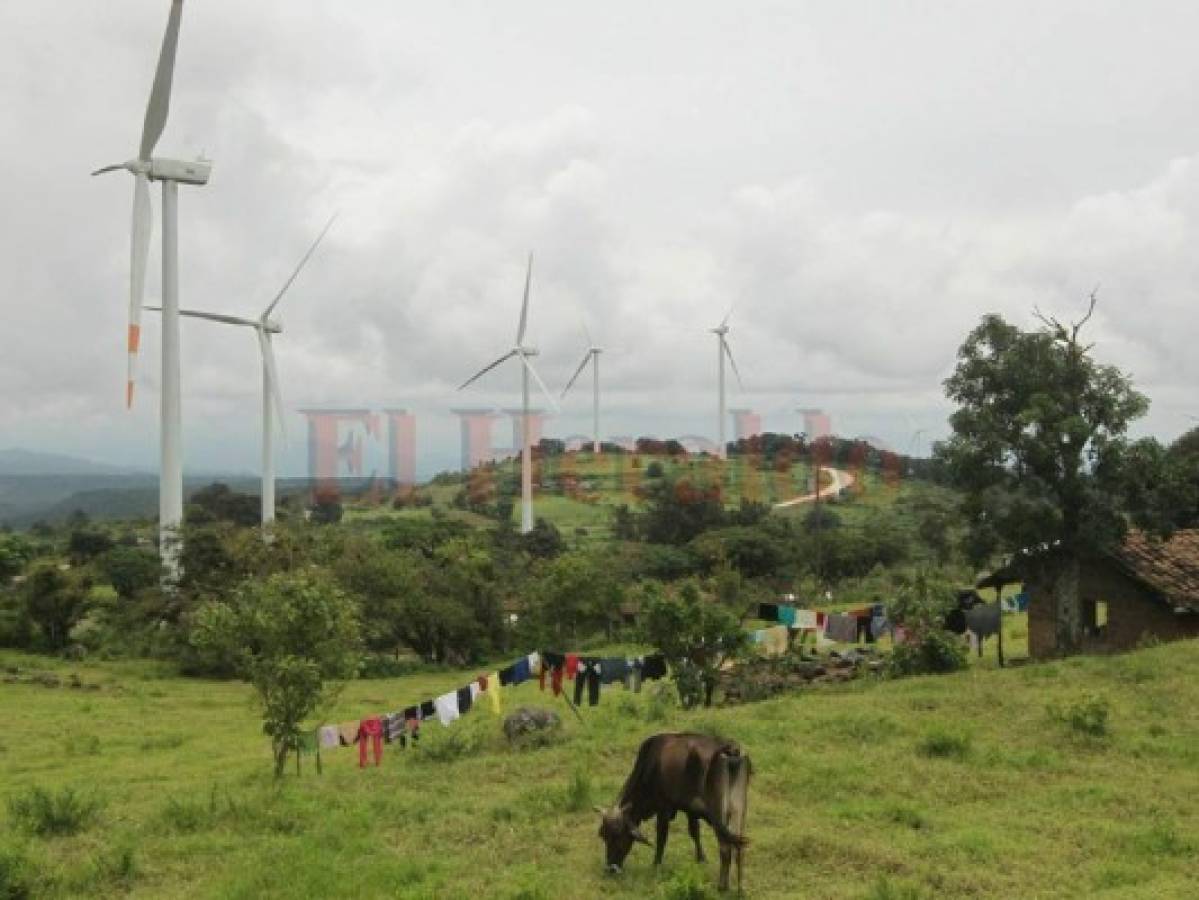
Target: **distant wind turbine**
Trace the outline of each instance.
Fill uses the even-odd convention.
[[[538,355],[538,348],[523,344],[527,327],[533,258],[531,252],[528,259],[525,289],[515,343],[510,351],[476,373],[457,389],[462,390],[485,374],[513,357],[518,358],[522,366],[522,449],[521,472],[522,503],[521,510],[521,534],[528,533],[533,529],[530,406],[530,376],[535,380],[553,408],[557,409],[557,404],[530,361],[530,357]]]
[[[577,369],[562,391],[561,396],[565,396],[590,361],[592,365],[593,389],[593,437],[592,448],[593,454],[600,455],[601,449],[599,415],[600,399],[599,358],[604,349],[596,345],[586,325],[585,319],[582,324],[588,347]]]
[[[273,431],[275,424],[286,441],[286,431],[281,390],[272,344],[272,335],[282,333],[282,323],[271,319],[272,313],[322,241],[336,218],[335,214],[329,220],[281,288],[257,319],[186,309],[178,311],[181,316],[202,319],[229,325],[253,328],[256,332],[262,363],[262,465],[261,520],[264,528],[275,520],[275,473],[273,439]],[[149,310],[161,311],[161,307],[147,306]]]
[[[727,456],[725,432],[727,414],[726,407],[725,369],[724,365],[726,355],[739,385],[743,391],[743,383],[727,340],[727,336],[729,331],[728,322],[733,310],[731,306],[728,312],[718,327],[710,330],[718,337],[718,455],[722,460]]]
[[[167,25],[145,115],[137,158],[96,170],[93,175],[125,169],[135,176],[133,201],[126,399],[127,407],[132,405],[134,389],[147,258],[152,228],[152,215],[149,182],[162,182],[162,340],[160,496],[159,509],[160,553],[170,582],[176,581],[179,574],[178,527],[182,521],[183,504],[178,303],[178,258],[177,209],[179,184],[205,185],[212,167],[207,161],[185,162],[151,156],[164,130],[168,115],[183,1],[172,0]]]

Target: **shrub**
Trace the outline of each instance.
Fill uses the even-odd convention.
[[[927,733],[917,745],[917,750],[920,754],[930,758],[951,759],[963,760],[970,755],[972,747],[972,740],[969,734],[963,732],[953,731],[942,728],[935,728]]]
[[[9,812],[14,823],[32,833],[44,837],[76,834],[90,826],[98,815],[103,805],[97,797],[82,795],[69,786],[56,792],[36,785],[9,799]]]
[[[32,868],[25,854],[14,848],[0,847],[0,900],[25,900],[34,896],[34,890]]]
[[[439,738],[430,739],[427,735],[422,739],[419,758],[434,763],[450,763],[466,757],[476,755],[482,743],[481,734],[462,727],[446,729]]]
[[[1069,728],[1077,734],[1092,738],[1103,738],[1109,734],[1109,724],[1110,704],[1106,698],[1098,695],[1089,695],[1063,707],[1058,704],[1050,704],[1047,708],[1047,713],[1050,719]]]
[[[918,635],[904,644],[895,647],[887,661],[886,672],[892,677],[902,677],[914,675],[946,673],[963,670],[968,665],[967,650],[958,637],[942,629],[933,629]]]

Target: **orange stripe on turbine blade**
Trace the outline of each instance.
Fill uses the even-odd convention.
[[[134,354],[138,353],[140,341],[140,326],[136,324],[130,324],[128,328],[127,344],[129,353]]]

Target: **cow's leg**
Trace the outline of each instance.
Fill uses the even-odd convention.
[[[665,812],[660,812],[657,817],[656,822],[656,843],[654,865],[661,865],[667,840],[672,816]]]
[[[719,890],[726,891],[729,889],[729,878],[730,868],[733,852],[733,846],[722,840],[719,845],[720,864],[719,885]]]
[[[689,833],[694,843],[696,852],[696,858],[698,862],[706,862],[700,839],[700,818],[694,815],[688,815],[688,827]]]

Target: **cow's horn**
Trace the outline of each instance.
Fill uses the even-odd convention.
[[[608,812],[604,808],[598,805],[593,805],[593,810],[597,813],[602,816],[606,816]]]

